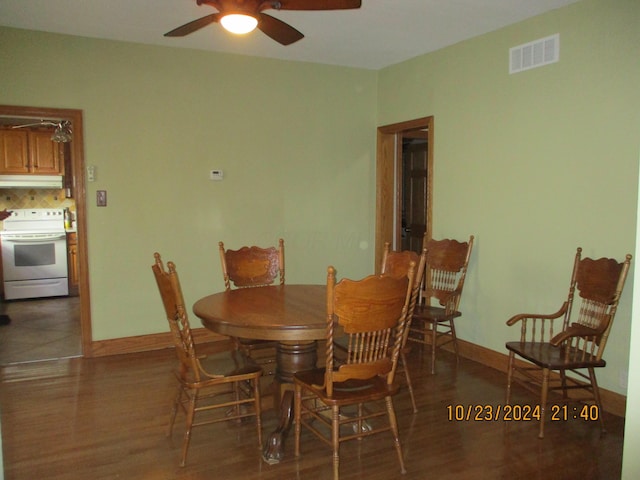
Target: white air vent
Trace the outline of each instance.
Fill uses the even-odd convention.
[[[557,62],[559,59],[559,34],[555,34],[538,40],[514,47],[509,50],[509,73],[511,74]]]

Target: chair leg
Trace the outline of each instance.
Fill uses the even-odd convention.
[[[607,433],[606,431],[603,414],[601,399],[597,382],[594,368],[588,368],[594,399],[598,408],[598,417],[600,422],[601,428],[601,434]]]
[[[562,389],[563,399],[566,400],[568,399],[567,380],[566,374],[565,370],[560,370],[559,374],[561,379],[561,385]]]
[[[238,402],[240,401],[240,389],[239,382],[233,382],[232,386],[235,404],[233,408],[235,417],[236,416],[240,416],[241,412],[240,406]],[[238,419],[238,423],[241,423],[241,419]]]
[[[510,351],[509,355],[507,375],[507,387],[505,404],[509,406],[511,399],[511,386],[513,374],[514,359],[515,355],[514,352]]]
[[[301,412],[302,404],[301,400],[302,394],[302,389],[300,385],[295,385],[294,394],[294,454],[297,458],[300,454],[300,446],[301,424]]]
[[[231,339],[233,343],[233,347],[235,351],[241,354],[244,354],[244,350],[241,345],[240,343],[240,339],[237,337],[231,337]]]
[[[186,428],[184,436],[182,453],[182,457],[180,465],[182,467],[186,466],[186,461],[193,421],[194,421],[196,404],[197,404],[198,392],[196,391],[190,396],[186,419]]]
[[[401,474],[406,474],[406,470],[403,457],[402,450],[399,438],[399,434],[396,416],[391,397],[386,397],[385,400],[388,417],[390,426],[393,436],[394,445],[397,452],[401,470]]]
[[[451,319],[450,321],[449,319],[450,335],[451,335],[453,344],[454,350],[456,357],[456,363],[459,363],[459,353],[458,349],[457,338],[453,319]]]
[[[340,410],[337,405],[332,405],[332,437],[333,459],[333,474],[334,480],[339,480],[339,431],[340,423],[339,425]]]
[[[437,339],[437,322],[433,322],[431,325],[432,330],[431,331],[432,335],[431,344],[431,375],[435,374],[435,361],[436,357]]]
[[[542,372],[541,400],[540,407],[540,425],[538,438],[543,439],[544,437],[544,427],[545,423],[548,389],[550,370],[545,367]]]
[[[363,416],[363,405],[364,404],[360,403],[357,406],[357,421],[355,427],[357,430],[357,435],[361,435],[364,431],[365,425],[362,418]],[[358,436],[356,440],[360,441],[364,438],[362,436]]]
[[[406,354],[402,351],[400,355],[400,360],[403,368],[408,389],[410,395],[411,403],[412,403],[413,413],[417,413],[418,410],[416,404],[414,392],[406,358]]]
[[[182,398],[183,391],[181,385],[178,385],[177,392],[175,396],[173,407],[170,415],[170,419],[167,431],[167,437],[170,437],[172,435],[173,429],[178,409],[180,405]]]
[[[258,447],[262,449],[262,433],[261,410],[261,405],[260,382],[260,377],[253,379],[254,405],[256,417],[256,421],[258,442]]]

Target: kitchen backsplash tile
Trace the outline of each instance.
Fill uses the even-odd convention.
[[[73,198],[66,198],[65,194],[65,190],[51,189],[53,190],[43,189],[4,189],[0,191],[0,210],[5,209],[10,210],[14,209],[37,208],[64,208],[68,207],[75,215],[75,202]]]

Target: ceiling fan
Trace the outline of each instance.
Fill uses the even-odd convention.
[[[30,127],[35,126],[51,126],[56,127],[51,138],[54,142],[64,143],[72,141],[72,129],[71,122],[67,120],[58,121],[46,120],[41,120],[38,122],[11,126],[13,129]]]
[[[215,8],[218,12],[203,17],[183,25],[165,34],[166,37],[180,37],[194,32],[212,23],[221,23],[224,28],[234,33],[247,33],[257,28],[274,40],[283,45],[289,45],[303,38],[303,34],[288,24],[263,12],[268,9],[309,11],[351,9],[357,9],[361,7],[361,0],[207,0],[195,0],[198,5],[205,4]],[[234,27],[234,22],[242,23],[241,27]]]

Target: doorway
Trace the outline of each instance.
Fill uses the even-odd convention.
[[[379,127],[377,134],[377,159],[375,264],[380,265],[385,241],[391,241],[394,249],[421,250],[424,236],[431,239],[432,231],[433,150],[434,130],[434,118],[431,116]]]
[[[90,309],[90,296],[88,278],[88,267],[86,217],[86,190],[84,172],[85,167],[83,137],[83,116],[81,110],[38,107],[28,107],[0,105],[0,118],[19,118],[28,121],[40,122],[49,119],[57,121],[69,122],[72,129],[72,141],[68,143],[66,150],[70,160],[68,164],[72,173],[73,196],[75,200],[76,214],[78,278],[79,312],[79,322],[81,349],[82,356],[87,357],[92,356],[92,339]]]

